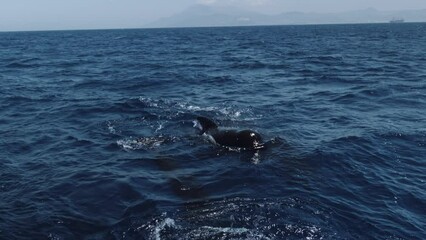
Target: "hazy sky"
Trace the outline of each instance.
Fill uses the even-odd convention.
[[[0,0],[0,31],[27,30],[72,29],[117,28],[138,28],[159,18],[170,16],[182,11],[190,6],[195,4],[218,5],[231,5],[246,9],[272,14],[291,11],[312,12],[336,12],[363,9],[372,7],[381,10],[426,9],[426,0],[310,0],[167,0],[52,0]]]

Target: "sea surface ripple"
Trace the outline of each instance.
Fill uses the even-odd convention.
[[[163,29],[35,32],[3,32],[0,36],[0,239],[426,239],[426,54],[426,24],[422,23],[389,24]],[[255,129],[274,144],[265,151],[234,151],[212,145],[196,134],[191,121],[200,115],[214,119],[224,128]]]

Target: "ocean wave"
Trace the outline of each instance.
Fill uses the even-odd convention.
[[[29,68],[40,67],[41,65],[39,62],[43,60],[37,57],[30,57],[28,58],[20,59],[9,61],[6,59],[0,59],[0,61],[4,63],[5,64],[4,67],[13,69],[17,69],[24,68],[22,69]]]
[[[233,239],[280,239],[284,238],[313,239],[335,239],[334,231],[339,231],[336,226],[331,225],[319,227],[315,222],[328,222],[326,217],[322,216],[326,212],[322,210],[311,211],[300,206],[304,203],[299,199],[266,199],[268,200],[244,199],[237,198],[225,200],[187,204],[184,208],[172,213],[163,213],[159,216],[154,218],[135,227],[135,231],[139,237],[145,237],[149,239],[214,239],[218,238]],[[305,221],[299,221],[283,215],[286,211],[295,212],[299,212],[299,214],[307,214],[311,217],[305,219]]]

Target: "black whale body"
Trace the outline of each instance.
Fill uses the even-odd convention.
[[[222,130],[211,120],[207,118],[203,117],[197,117],[194,127],[198,127],[201,131],[200,134],[205,134],[215,143],[222,146],[240,148],[245,149],[256,150],[265,148],[265,146],[262,142],[262,138],[258,133],[251,130],[244,130],[240,131],[232,130]]]

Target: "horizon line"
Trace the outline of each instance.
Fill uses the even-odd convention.
[[[223,25],[201,26],[175,26],[165,27],[167,26],[161,27],[134,27],[112,28],[81,28],[59,29],[45,29],[23,30],[0,30],[0,33],[14,33],[37,32],[55,32],[78,31],[111,31],[124,30],[122,31],[129,30],[144,30],[167,29],[177,29],[200,28],[230,28],[253,27],[266,27],[289,26],[314,26],[319,25],[317,26],[324,25],[355,25],[378,24],[386,24],[395,25],[395,23],[391,23],[388,21],[378,22],[358,22],[336,23],[304,23],[296,24],[298,23],[290,24],[264,24],[242,25]],[[425,23],[426,22],[407,21],[403,23],[397,23],[400,24]]]

